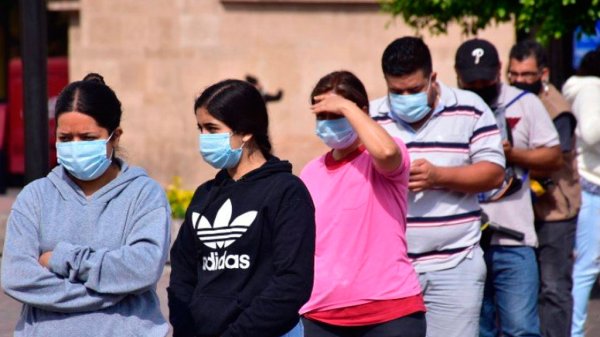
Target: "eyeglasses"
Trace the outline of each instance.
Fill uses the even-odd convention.
[[[515,80],[519,78],[521,78],[527,81],[536,81],[538,76],[542,76],[540,71],[534,72],[520,72],[508,71],[507,75],[510,81],[511,80]]]

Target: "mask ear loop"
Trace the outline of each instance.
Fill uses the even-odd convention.
[[[426,90],[427,93],[431,88],[432,81],[432,77],[433,73],[431,74],[430,75],[430,76],[428,80],[428,86]]]
[[[112,162],[113,161],[115,160],[115,149],[113,145],[112,150],[112,152],[110,156]],[[106,144],[108,144],[112,137],[116,131],[115,129],[109,136],[106,140],[105,143]]]
[[[238,149],[243,149],[247,142],[242,140],[242,143]],[[236,133],[232,131],[232,132],[229,133],[231,139],[231,135],[232,136]]]
[[[428,87],[426,91],[428,96],[428,101],[429,101],[429,92],[431,88],[432,84],[432,80],[433,74],[434,73],[430,74]],[[440,98],[440,96],[439,89],[436,93],[436,96],[434,97],[434,101],[431,105],[432,110],[433,109],[433,105],[437,103],[437,102]],[[429,102],[428,102],[428,105],[430,105]]]

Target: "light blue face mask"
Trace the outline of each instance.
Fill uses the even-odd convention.
[[[106,146],[112,135],[112,133],[107,139],[103,139],[90,141],[82,141],[56,142],[57,156],[58,162],[72,175],[76,178],[83,181],[90,181],[96,179],[106,172],[112,162],[107,155]]]
[[[317,136],[329,147],[335,149],[345,149],[352,145],[358,136],[346,118],[338,118],[340,119],[326,120],[317,120],[316,131]]]
[[[407,123],[414,123],[423,119],[431,110],[431,108],[428,103],[428,98],[429,86],[427,91],[409,95],[405,95],[390,93],[388,95],[391,115],[394,120],[401,120]]]
[[[232,149],[230,143],[231,133],[217,133],[215,134],[199,134],[199,147],[201,155],[206,162],[217,169],[226,169],[231,168],[237,165],[241,159],[243,143],[239,149]]]

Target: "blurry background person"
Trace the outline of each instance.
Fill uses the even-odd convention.
[[[556,88],[549,81],[548,57],[543,47],[535,41],[522,41],[513,46],[509,54],[508,79],[511,85],[531,92],[539,97],[558,131],[562,156],[562,167],[557,170],[530,170],[530,179],[535,179],[542,189],[539,196],[534,196],[533,205],[538,242],[537,255],[540,272],[539,312],[541,333],[545,337],[570,337],[571,319],[573,307],[572,288],[573,253],[578,212],[580,205],[581,193],[576,163],[575,131],[576,121],[569,104]]]
[[[489,337],[501,335],[510,336],[540,336],[539,318],[537,307],[539,283],[538,268],[534,249],[537,245],[532,204],[529,185],[528,170],[559,169],[561,158],[557,131],[543,105],[535,95],[502,83],[500,79],[501,66],[497,50],[490,42],[480,39],[471,39],[461,44],[456,53],[455,68],[459,87],[475,92],[495,111],[501,110],[510,128],[512,142],[504,140],[504,149],[507,165],[513,165],[517,174],[523,182],[515,192],[497,200],[480,204],[492,222],[523,234],[522,238],[511,237],[499,232],[493,233],[490,247],[485,250],[485,258],[487,266],[487,276],[481,315],[480,337]]]
[[[578,219],[575,243],[575,262],[573,272],[573,299],[574,303],[571,333],[573,337],[584,337],[584,327],[587,316],[587,310],[590,293],[594,283],[600,272],[600,48],[585,54],[576,75],[567,80],[562,89],[563,94],[571,104],[577,121],[576,135],[577,151],[577,162],[582,192],[582,203]]]
[[[313,202],[303,182],[291,173],[292,165],[273,156],[268,135],[268,116],[265,103],[260,94],[251,84],[237,80],[225,80],[209,86],[195,102],[194,110],[199,133],[199,149],[204,160],[219,171],[215,178],[198,187],[187,210],[184,222],[171,250],[171,272],[168,292],[170,319],[174,329],[174,336],[299,337],[303,335],[298,310],[308,300],[312,287],[315,231]]]
[[[316,118],[316,134],[332,150],[306,164],[301,174],[315,202],[317,234],[314,287],[310,300],[301,310],[307,337],[351,336],[362,337],[424,337],[426,328],[424,313],[425,309],[417,277],[408,257],[405,235],[408,179],[410,163],[405,145],[401,141],[392,139],[368,114],[368,98],[364,86],[356,76],[346,71],[336,71],[321,78],[311,93],[312,111]]]
[[[155,288],[163,270],[169,244],[170,211],[163,189],[140,168],[130,166],[116,155],[122,131],[121,126],[121,105],[114,92],[105,84],[99,75],[91,74],[82,81],[74,82],[65,87],[57,99],[56,112],[57,155],[59,164],[46,177],[32,182],[23,189],[14,203],[9,219],[2,263],[2,286],[7,294],[24,304],[14,336],[107,336],[124,335],[167,336],[168,326],[161,313]]]

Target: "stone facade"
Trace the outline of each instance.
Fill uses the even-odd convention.
[[[80,0],[75,7],[69,33],[70,76],[72,80],[80,79],[88,72],[100,72],[116,92],[124,107],[122,147],[124,156],[131,162],[146,168],[151,175],[165,185],[176,175],[182,176],[184,187],[192,188],[214,175],[215,171],[203,162],[198,152],[197,129],[193,111],[194,98],[207,86],[224,78],[243,78],[245,74],[252,74],[258,77],[267,90],[284,89],[284,96],[281,101],[269,104],[270,130],[275,154],[292,162],[297,174],[307,161],[327,150],[314,134],[314,118],[309,111],[309,93],[320,77],[331,71],[343,69],[353,71],[364,83],[372,99],[386,93],[380,66],[380,58],[385,46],[395,38],[416,33],[400,21],[380,12],[377,4],[329,4],[312,1],[302,4],[283,1],[261,1],[245,2],[210,0]],[[465,38],[457,27],[451,27],[449,35],[424,37],[431,49],[439,79],[453,86],[456,82],[453,67],[455,50]],[[514,36],[512,25],[500,25],[479,34],[495,43],[505,64]]]

